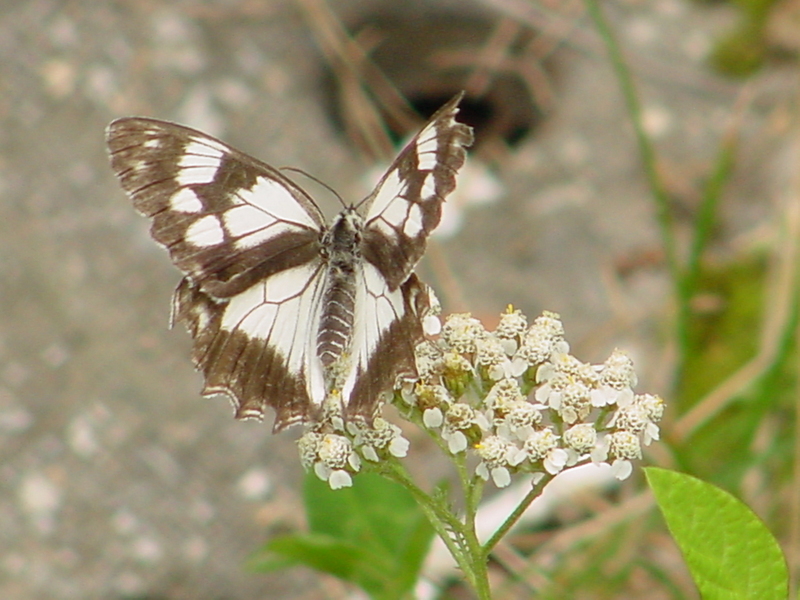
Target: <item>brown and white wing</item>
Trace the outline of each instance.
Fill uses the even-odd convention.
[[[402,381],[416,379],[417,375],[414,353],[415,347],[424,337],[422,321],[436,301],[431,290],[412,273],[398,288],[392,290],[382,274],[371,263],[365,262],[358,278],[356,292],[358,309],[353,333],[351,370],[343,386],[343,397],[346,401],[346,414],[371,420],[383,394],[398,386]]]
[[[324,398],[323,374],[315,349],[326,272],[319,248],[325,225],[320,212],[307,194],[275,169],[200,132],[171,123],[143,118],[127,118],[114,121],[106,132],[112,167],[137,210],[152,220],[151,232],[154,239],[168,250],[173,261],[185,275],[173,299],[173,320],[184,322],[194,339],[193,361],[205,377],[204,394],[226,393],[235,404],[237,417],[262,417],[267,405],[276,410],[275,430],[315,417]]]
[[[439,225],[443,201],[456,187],[456,174],[465,161],[465,148],[472,143],[473,137],[471,128],[455,120],[463,93],[456,96],[436,112],[420,132],[400,153],[371,194],[362,203],[365,222],[361,251],[364,258],[378,269],[393,291],[406,280],[425,251],[427,236]]]
[[[217,298],[229,298],[245,290],[258,281],[282,270],[304,264],[319,255],[319,241],[324,222],[318,208],[303,190],[275,169],[201,132],[168,122],[136,117],[116,120],[107,128],[107,141],[113,170],[138,211],[152,220],[151,235],[168,250],[173,261],[201,290]]]
[[[193,361],[205,378],[204,395],[225,394],[231,398],[238,418],[262,418],[268,405],[276,411],[274,430],[279,431],[291,425],[316,419],[325,396],[325,387],[322,368],[316,352],[316,336],[319,325],[325,281],[325,267],[319,260],[282,271],[253,285],[247,290],[225,301],[217,300],[202,291],[187,278],[180,283],[174,298],[173,317],[186,325],[194,338]]]

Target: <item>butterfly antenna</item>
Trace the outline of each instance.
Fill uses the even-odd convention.
[[[326,183],[314,176],[299,168],[291,167],[281,167],[280,170],[283,171],[290,171],[298,173],[312,180],[323,187],[330,191],[340,202],[345,209],[347,205],[343,199],[336,190]]]

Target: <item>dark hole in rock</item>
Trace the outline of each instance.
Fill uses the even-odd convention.
[[[490,140],[500,140],[508,146],[514,146],[534,130],[549,107],[540,105],[530,92],[532,82],[524,81],[521,74],[502,65],[488,73],[476,94],[475,74],[481,69],[479,56],[500,26],[510,27],[512,31],[503,49],[511,59],[540,60],[535,56],[524,55],[536,33],[507,21],[503,24],[494,16],[467,11],[446,12],[439,10],[410,14],[396,11],[391,14],[360,14],[345,20],[354,38],[368,41],[368,54],[372,62],[423,118],[427,118],[459,91],[466,89],[467,95],[461,103],[461,119],[476,129],[476,147]],[[326,68],[325,85],[333,120],[341,129],[353,131],[358,128],[344,126],[357,117],[347,114],[343,107],[350,105],[339,96],[349,88],[339,84],[334,73]],[[395,142],[414,132],[412,128],[400,125],[384,114]],[[553,56],[542,62],[542,71],[551,83],[555,69]],[[365,70],[366,89],[370,90],[369,73]]]

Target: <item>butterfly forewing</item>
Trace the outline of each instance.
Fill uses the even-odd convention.
[[[318,256],[320,232],[324,225],[320,212],[306,193],[276,170],[200,132],[174,124],[145,118],[124,118],[114,122],[108,127],[107,137],[112,167],[138,210],[153,220],[151,232],[155,240],[167,248],[175,264],[206,292],[216,297],[230,297],[243,291],[259,280],[281,270],[302,264]]]
[[[446,196],[455,188],[457,171],[465,161],[465,149],[473,140],[471,128],[454,120],[462,94],[459,94],[439,110],[421,131],[400,153],[374,190],[363,202],[366,209],[364,237],[362,244],[362,253],[365,259],[377,267],[392,289],[399,287],[407,278],[425,251],[427,238],[440,221],[442,204]]]
[[[455,173],[464,161],[464,147],[472,141],[471,129],[454,121],[460,95],[443,107],[399,155],[376,188],[357,208],[347,207],[328,228],[311,196],[275,169],[203,133],[171,123],[144,118],[122,118],[111,124],[106,132],[112,167],[138,210],[152,220],[151,233],[185,274],[173,298],[173,320],[185,323],[194,340],[192,360],[205,377],[204,394],[224,393],[232,399],[239,417],[262,417],[266,406],[276,409],[275,431],[299,422],[318,422],[328,399],[339,399],[344,418],[372,418],[382,395],[403,379],[415,378],[414,347],[423,337],[422,320],[431,309],[431,291],[411,272],[424,252],[426,238],[439,222],[442,202],[455,185]]]

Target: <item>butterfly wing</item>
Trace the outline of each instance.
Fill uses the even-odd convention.
[[[357,314],[353,329],[352,352],[352,369],[343,387],[347,414],[371,418],[381,395],[402,380],[416,378],[414,348],[424,337],[422,321],[436,302],[429,288],[415,276],[413,269],[425,251],[427,237],[440,222],[442,202],[455,187],[456,173],[465,160],[465,148],[473,141],[471,129],[455,120],[461,93],[441,108],[420,132],[399,154],[373,192],[362,202],[365,220],[360,250],[364,260],[357,276],[356,295]]]
[[[391,290],[388,283],[379,271],[366,261],[357,279],[357,303],[360,307],[354,327],[351,370],[343,386],[343,397],[347,399],[346,414],[371,420],[381,400],[381,395],[391,390],[404,380],[416,379],[417,373],[414,355],[415,346],[424,338],[422,319],[430,313],[433,305],[438,303],[429,288],[412,273],[396,290]]]
[[[139,212],[152,219],[151,235],[168,250],[173,261],[201,290],[217,298],[229,298],[245,290],[258,281],[282,270],[304,264],[319,255],[319,242],[324,222],[319,210],[305,192],[275,169],[200,132],[171,123],[145,118],[122,118],[108,125],[107,138],[112,168]]]
[[[454,120],[463,93],[456,96],[435,113],[425,127],[403,149],[370,195],[362,202],[365,213],[365,226],[361,248],[362,256],[379,270],[392,290],[396,290],[407,279],[425,251],[427,238],[440,221],[442,204],[448,194],[455,189],[457,172],[465,161],[465,148],[474,141],[471,128]]]
[[[325,269],[321,262],[313,262],[279,272],[226,301],[219,301],[203,292],[186,277],[177,288],[173,301],[173,318],[184,323],[194,338],[192,358],[196,366],[205,376],[203,395],[226,394],[232,401],[238,418],[263,418],[267,406],[272,407],[276,413],[273,431],[279,431],[293,424],[316,419],[325,396],[322,368],[316,354],[316,336],[322,305]]]
[[[299,421],[313,419],[325,397],[322,369],[315,351],[325,279],[325,266],[319,251],[325,224],[317,207],[304,191],[272,168],[200,132],[170,123],[144,118],[124,118],[110,124],[107,135],[112,167],[139,212],[152,219],[151,236],[168,250],[173,261],[185,274],[173,298],[173,320],[185,323],[194,340],[192,360],[205,377],[204,395],[224,393],[232,399],[238,417],[262,417],[266,406],[276,409],[276,431]]]

